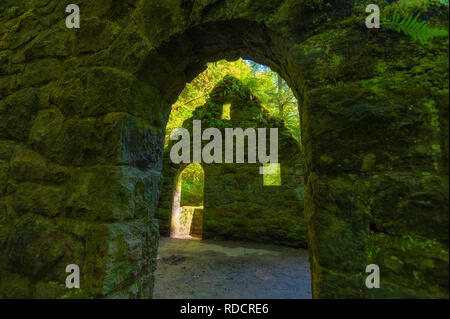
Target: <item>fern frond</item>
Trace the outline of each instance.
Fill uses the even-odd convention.
[[[415,16],[408,14],[402,18],[401,14],[397,11],[395,11],[391,20],[385,18],[384,21],[383,26],[388,29],[410,36],[415,40],[417,40],[424,44],[432,38],[440,36],[444,36],[448,35],[448,31],[446,29],[429,27],[427,23],[422,21],[419,21],[420,13]]]

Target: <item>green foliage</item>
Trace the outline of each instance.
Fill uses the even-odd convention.
[[[444,28],[437,26],[431,26],[429,22],[423,19],[419,20],[421,14],[428,15],[430,11],[435,11],[443,6],[448,6],[448,1],[440,0],[400,0],[389,5],[383,10],[385,14],[382,19],[382,24],[386,29],[401,33],[411,37],[422,44],[429,45],[432,38],[448,35],[448,31]]]
[[[68,292],[61,296],[57,297],[57,299],[93,299],[93,297],[88,294],[82,289],[81,288],[75,289],[67,289],[66,286],[58,282],[53,281],[49,281],[48,284],[55,287],[65,290],[69,291]]]
[[[118,36],[120,33],[122,29],[122,28],[119,24],[115,23],[112,23],[112,32],[114,36]]]
[[[263,177],[263,185],[266,186],[281,186],[281,169],[280,164],[276,164],[275,163],[276,167],[276,172],[275,172],[272,174],[264,174]],[[265,164],[264,163],[264,167],[269,167],[274,164]]]
[[[402,235],[401,240],[401,250],[404,251],[420,248],[418,249],[431,249],[434,247],[438,247],[440,246],[439,241],[435,240],[437,239],[432,239],[416,235]]]
[[[91,296],[90,296],[86,293],[80,288],[81,289],[74,289],[64,295],[57,299],[95,299]]]
[[[194,118],[201,118],[203,127],[212,127],[220,129],[223,129],[227,127],[231,127],[229,123],[221,118],[222,116],[221,109],[222,111],[222,105],[219,105],[209,100],[205,104],[206,107],[196,109],[193,113]],[[192,123],[187,123],[188,127],[192,125]]]
[[[9,8],[8,11],[12,13],[14,13],[19,9],[21,8],[17,6],[13,6]]]
[[[448,31],[444,29],[440,28],[435,28],[428,26],[427,22],[422,21],[418,21],[420,13],[415,16],[411,14],[402,15],[399,11],[395,11],[392,19],[385,19],[383,26],[388,29],[398,32],[402,32],[406,35],[411,36],[414,40],[418,40],[423,44],[425,44],[432,38],[440,36],[444,36],[448,35]]]
[[[441,4],[447,4],[448,6],[448,0],[402,0],[398,2],[401,4],[399,5],[406,6],[416,6],[421,5],[425,7],[434,6]]]
[[[421,11],[425,12],[430,9],[443,5],[448,5],[448,0],[398,0],[392,4],[393,7],[397,9],[403,10],[404,9],[411,9],[411,8],[420,10]]]
[[[195,79],[187,85],[180,95],[178,101],[173,105],[166,131],[166,146],[168,145],[169,137],[172,130],[182,126],[184,121],[192,116],[194,111],[200,106],[206,103],[209,94],[216,85],[227,75],[231,75],[239,80],[243,83],[243,87],[247,87],[258,99],[271,116],[278,119],[283,119],[286,127],[290,130],[292,136],[300,143],[300,125],[297,101],[292,91],[284,80],[276,73],[266,66],[258,64],[252,61],[246,61],[241,59],[234,62],[230,62],[223,60],[208,64],[208,68]],[[211,120],[208,124],[213,127],[223,128],[227,125],[221,119],[221,115],[222,105],[217,106],[217,113],[206,114]],[[245,94],[241,87],[233,87],[228,94]],[[204,118],[205,114],[196,114]],[[208,107],[208,109],[214,109],[214,107]]]
[[[207,69],[196,77],[192,82],[188,83],[180,95],[176,103],[172,106],[172,110],[169,119],[166,130],[166,147],[168,144],[168,138],[172,130],[179,127],[182,127],[184,121],[192,116],[194,111],[200,106],[206,103],[209,94],[219,81],[220,81],[228,74],[230,74],[241,79],[247,76],[251,72],[251,68],[245,61],[241,60],[230,62],[224,60],[208,64]]]
[[[298,111],[297,109],[293,107],[289,107],[288,111],[284,113],[284,124],[291,134],[291,135],[300,145],[301,141],[300,120],[298,115]]]
[[[184,169],[181,176],[182,181],[181,196],[181,206],[203,206],[204,177],[204,173],[202,168],[200,164],[191,164]]]

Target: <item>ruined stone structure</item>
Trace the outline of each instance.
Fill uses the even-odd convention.
[[[158,241],[158,227],[155,215],[160,192],[165,128],[170,108],[185,85],[205,69],[207,62],[223,59],[247,58],[269,66],[286,80],[300,102],[305,174],[305,217],[308,228],[313,297],[367,298],[382,297],[448,297],[449,268],[448,259],[448,166],[448,38],[434,38],[432,48],[423,46],[406,35],[384,29],[367,29],[365,6],[369,3],[387,4],[383,1],[325,0],[203,0],[177,0],[77,1],[81,9],[81,29],[66,29],[65,2],[58,0],[0,1],[0,297],[57,297],[68,292],[63,286],[66,264],[79,264],[81,271],[81,290],[90,297],[151,298]],[[436,6],[425,14],[428,21],[448,28],[448,6]],[[378,264],[381,270],[381,289],[366,289],[366,265]]]
[[[186,120],[183,125],[189,132],[191,140],[191,157],[193,153],[193,120],[200,120],[202,130],[212,127],[221,129],[223,139],[222,144],[222,163],[203,164],[204,180],[203,238],[219,238],[251,241],[302,247],[307,247],[307,230],[303,215],[304,201],[304,191],[301,155],[299,145],[282,123],[270,117],[260,104],[255,96],[238,80],[231,77],[226,77],[214,89],[205,105],[196,109],[192,118]],[[271,128],[278,128],[278,155],[281,172],[281,186],[263,186],[263,177],[260,172],[261,163],[256,155],[256,163],[248,163],[248,139],[245,143],[245,163],[225,163],[225,128],[254,128],[256,133],[258,128]],[[170,157],[170,150],[177,141],[171,141],[163,160],[163,185],[161,189],[160,202],[156,217],[160,220],[160,234],[169,235],[172,210],[175,190],[179,183],[181,174],[187,163],[174,164]],[[230,119],[222,119],[224,104],[230,104]],[[269,153],[269,141],[267,140],[266,152]],[[236,144],[233,157],[236,161]],[[210,142],[203,141],[202,148]],[[257,146],[254,154],[260,154]]]

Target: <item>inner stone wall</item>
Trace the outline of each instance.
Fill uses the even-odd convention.
[[[216,238],[253,241],[301,247],[307,247],[307,230],[303,214],[304,194],[301,152],[298,144],[289,134],[282,122],[271,118],[259,103],[257,98],[234,77],[225,77],[212,91],[206,104],[195,111],[193,117],[184,122],[183,127],[188,128],[192,139],[192,128],[193,120],[201,120],[203,130],[209,127],[217,127],[221,129],[222,137],[225,138],[225,127],[246,129],[251,128],[264,128],[277,127],[279,131],[279,158],[281,169],[281,186],[263,186],[263,177],[260,173],[261,163],[230,164],[224,162],[225,146],[224,141],[222,147],[223,163],[202,164],[205,182],[204,191],[203,238]],[[172,209],[173,191],[176,186],[178,176],[186,164],[173,164],[169,156],[170,150],[175,143],[171,141],[164,157],[162,194],[156,216],[160,222],[160,233],[166,235],[170,233],[170,224]],[[231,120],[221,120],[223,104],[231,103]],[[246,143],[245,159],[247,163],[247,145]],[[270,152],[268,142],[266,151]],[[233,157],[236,158],[236,146]],[[209,142],[202,142],[203,146]]]

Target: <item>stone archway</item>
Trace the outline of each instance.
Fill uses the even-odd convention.
[[[419,52],[402,35],[366,30],[364,1],[355,7],[353,0],[303,1],[147,1],[107,2],[79,1],[82,11],[82,28],[68,31],[64,26],[65,8],[61,1],[51,0],[41,4],[28,3],[16,10],[8,10],[9,3],[0,4],[5,13],[0,16],[0,27],[4,34],[0,42],[1,79],[0,84],[0,215],[2,219],[0,231],[0,295],[6,297],[35,297],[56,296],[64,291],[49,282],[64,282],[66,264],[80,264],[82,276],[81,284],[86,294],[98,297],[151,297],[158,237],[157,222],[154,218],[160,187],[164,132],[170,108],[186,82],[195,77],[209,61],[242,57],[266,64],[285,78],[299,100],[306,162],[306,197],[305,212],[309,228],[313,297],[448,297],[448,66],[445,62],[448,48],[445,43],[437,44],[434,50]],[[382,289],[366,289],[364,282],[366,264],[377,263],[383,272]],[[430,14],[437,21],[446,21],[448,8]],[[397,59],[404,59],[407,66],[398,65]]]
[[[193,121],[199,121],[202,131],[212,127],[217,128],[217,120],[221,120],[220,135],[225,138],[225,128],[239,128],[243,130],[252,129],[256,135],[257,128],[277,128],[278,136],[277,141],[278,145],[279,185],[265,185],[263,176],[260,172],[261,163],[258,155],[261,145],[255,145],[255,163],[227,163],[225,159],[226,145],[222,143],[221,155],[222,161],[211,163],[201,162],[204,175],[203,233],[205,239],[213,239],[240,240],[306,248],[308,244],[307,233],[303,212],[304,203],[303,162],[298,141],[293,138],[283,122],[275,119],[265,110],[257,96],[239,80],[229,75],[223,78],[210,92],[205,104],[197,108],[189,119],[184,120],[182,127],[188,131],[190,136],[191,157],[193,153]],[[179,212],[180,186],[180,176],[187,164],[182,162],[178,164],[171,159],[171,149],[178,141],[170,140],[167,146],[163,161],[161,194],[156,216],[160,223],[160,235],[167,236],[173,225],[173,216]],[[269,144],[264,150],[267,155],[269,151]],[[208,142],[204,141],[200,146],[205,147]],[[228,104],[228,113],[224,110]]]

